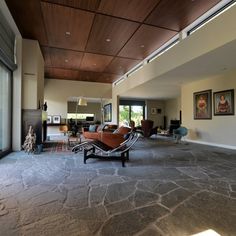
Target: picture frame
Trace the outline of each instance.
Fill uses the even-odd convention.
[[[104,106],[104,122],[111,122],[112,120],[112,104],[110,103],[105,105]]]
[[[215,116],[226,115],[233,115],[235,114],[234,103],[234,89],[229,89],[231,90],[218,91],[213,93],[214,103],[214,114]]]
[[[151,114],[153,115],[157,114],[157,109],[155,108],[151,108]]]
[[[157,114],[161,114],[162,113],[162,109],[158,108],[155,110],[157,110]]]
[[[59,115],[54,115],[52,118],[53,124],[60,124],[61,122],[61,116]]]
[[[52,122],[52,117],[53,116],[49,115],[47,117],[47,124],[51,124]]]
[[[194,118],[195,120],[212,119],[212,91],[211,89],[209,90],[201,91],[193,93],[193,110]]]

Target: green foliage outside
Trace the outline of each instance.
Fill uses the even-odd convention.
[[[119,108],[119,117],[120,125],[129,125],[130,120],[133,120],[135,122],[135,126],[137,126],[141,125],[141,121],[143,118],[143,107],[141,106],[131,106],[131,115],[130,117],[129,110],[129,106],[125,106],[121,105]]]

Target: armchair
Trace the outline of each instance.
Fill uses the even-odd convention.
[[[178,128],[173,130],[173,136],[175,140],[176,143],[179,143],[183,137],[185,137],[188,133],[188,129],[185,127],[180,127]]]
[[[153,127],[154,122],[151,120],[141,120],[141,129],[144,137],[149,137],[153,134],[156,134],[157,132],[157,128],[158,127],[154,128]]]

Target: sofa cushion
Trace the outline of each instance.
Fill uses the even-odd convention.
[[[119,134],[124,135],[130,132],[131,130],[131,128],[123,126],[121,126],[121,127],[114,131],[113,133],[115,133]]]
[[[98,126],[96,131],[98,132],[103,131],[103,130],[105,126],[105,124],[102,124]]]
[[[90,125],[89,128],[89,132],[96,132],[97,126],[98,125]]]

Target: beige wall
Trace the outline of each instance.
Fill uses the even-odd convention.
[[[167,123],[166,122],[167,128],[170,124],[170,120],[179,120],[180,118],[181,102],[181,98],[179,97],[175,99],[170,99],[165,101],[165,111],[166,121]]]
[[[49,79],[45,79],[45,101],[47,101],[48,109],[48,114],[53,115],[61,115],[62,118],[66,118],[67,114],[67,102],[69,97],[78,97],[80,96],[92,98],[111,98],[111,94],[112,86],[111,84],[97,83],[93,83],[77,81],[59,80]]]
[[[44,99],[44,62],[42,54],[39,45],[38,41],[34,40],[23,39],[22,44],[22,51],[23,77],[23,81],[22,108],[25,109],[38,109],[40,103],[40,107],[43,103]]]
[[[94,121],[100,121],[101,123],[101,103],[93,103],[89,102],[88,101],[87,106],[79,106],[78,107],[77,102],[68,102],[68,112],[71,113],[83,113],[94,114]],[[77,109],[76,107],[77,104]]]
[[[235,130],[236,124],[236,115],[224,116],[216,116],[212,115],[212,120],[193,120],[193,93],[196,92],[210,89],[214,92],[223,90],[234,89],[236,88],[236,71],[226,74],[225,76],[206,79],[189,84],[182,87],[182,117],[183,125],[187,127],[189,130],[188,140],[195,141],[208,144],[225,146],[226,147],[236,148],[236,134]]]
[[[154,127],[157,126],[162,126],[163,128],[164,122],[164,114],[165,112],[164,101],[152,100],[146,100],[147,117],[147,119],[153,120],[154,122]],[[161,114],[152,114],[152,108],[159,109],[161,109]]]

